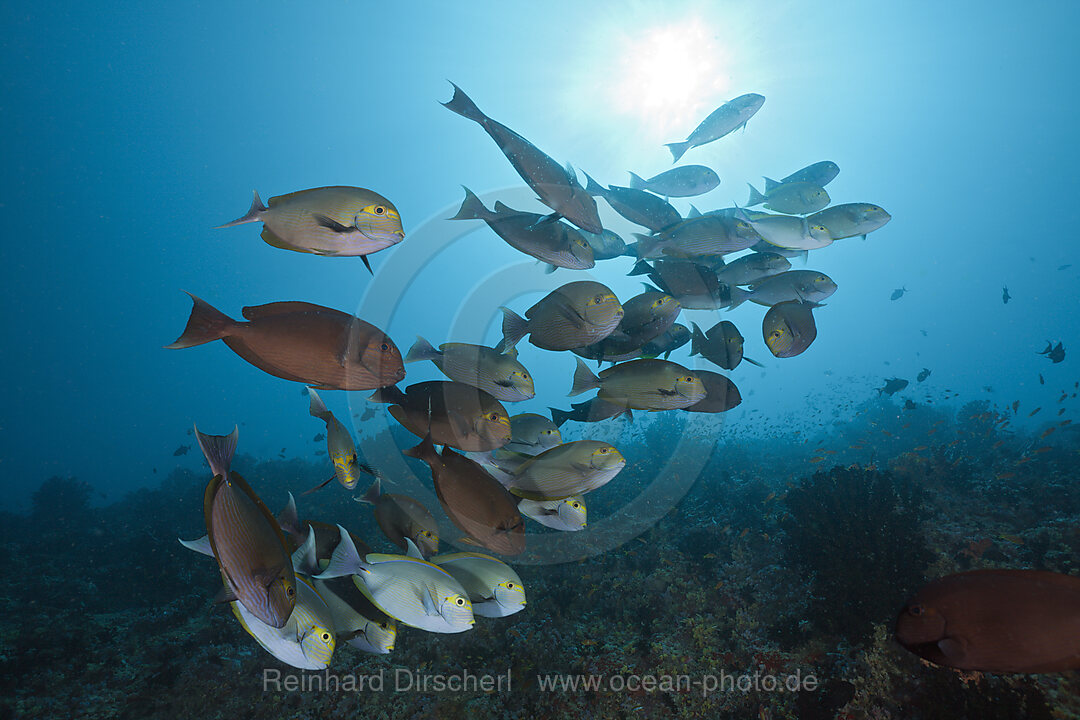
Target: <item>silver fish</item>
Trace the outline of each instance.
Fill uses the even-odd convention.
[[[677,162],[688,149],[709,143],[723,137],[737,129],[745,126],[748,121],[763,105],[765,98],[758,94],[750,93],[736,97],[715,110],[699,124],[684,142],[666,144],[673,156],[673,162]]]
[[[646,190],[665,197],[691,197],[701,195],[712,190],[719,185],[720,179],[714,170],[702,165],[688,165],[672,169],[654,176],[646,180],[631,172],[630,187],[634,189]]]

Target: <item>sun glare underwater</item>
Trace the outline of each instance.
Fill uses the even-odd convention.
[[[737,2],[441,5],[240,3],[199,6],[12,4],[3,6],[3,183],[6,406],[0,434],[6,503],[0,534],[9,565],[0,634],[0,718],[220,717],[941,719],[1080,718],[1080,393],[1075,181],[1079,6]]]

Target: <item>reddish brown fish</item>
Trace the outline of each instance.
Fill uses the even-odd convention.
[[[524,524],[517,507],[517,500],[497,481],[478,464],[447,447],[443,448],[441,455],[436,450],[430,437],[426,437],[420,444],[403,452],[408,456],[420,459],[430,466],[437,496],[448,517],[467,537],[486,548],[505,555],[516,555],[523,552],[525,545]]]
[[[934,663],[960,669],[999,673],[1040,673],[1080,669],[1080,577],[1042,571],[993,569],[974,571],[951,575],[935,580],[918,592],[901,613],[896,624],[896,639],[908,650]]]
[[[739,405],[742,400],[740,392],[734,383],[728,378],[719,373],[703,370],[695,370],[695,374],[701,379],[706,391],[706,396],[702,401],[683,409],[688,412],[705,413],[718,413],[727,411]]]
[[[431,434],[433,442],[471,452],[489,451],[509,443],[511,434],[508,414],[504,406],[487,392],[466,384],[452,381],[428,381],[409,386],[404,392],[395,386],[378,390],[369,399],[374,402],[391,403],[390,414],[407,429],[421,438]]]
[[[187,326],[179,339],[166,347],[172,349],[187,348],[221,339],[234,352],[249,363],[269,374],[288,380],[305,383],[318,389],[369,390],[391,385],[404,378],[405,372],[400,351],[389,337],[373,325],[343,312],[304,302],[279,302],[243,308],[242,314],[249,322],[235,321],[188,292],[194,304]]]

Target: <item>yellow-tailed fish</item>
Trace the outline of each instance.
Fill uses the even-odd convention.
[[[210,544],[225,581],[225,588],[219,599],[226,601],[238,600],[254,617],[275,628],[284,627],[296,603],[296,580],[284,537],[274,517],[243,478],[229,469],[238,434],[237,428],[228,436],[210,436],[201,433],[195,428],[196,437],[214,475],[204,492],[204,515]]]
[[[351,490],[356,487],[361,473],[376,475],[375,470],[366,464],[359,461],[355,445],[351,435],[345,427],[327,408],[314,388],[308,388],[310,401],[309,412],[312,416],[323,420],[326,424],[327,453],[334,467],[334,475],[314,489],[319,489],[336,478],[345,488]]]
[[[356,187],[333,186],[309,189],[270,198],[269,205],[265,207],[256,191],[249,212],[238,219],[217,227],[224,228],[254,222],[263,222],[262,239],[272,246],[293,251],[332,256],[360,256],[367,268],[371,268],[366,256],[401,242],[404,236],[400,215],[393,203],[374,191]]]
[[[597,377],[580,359],[573,380],[573,385],[569,395],[573,396],[594,389],[599,389],[598,398],[614,405],[631,409],[661,410],[686,408],[702,400],[706,395],[702,380],[685,367],[669,361],[656,359],[639,359],[619,364],[602,371]]]
[[[562,444],[540,454],[523,463],[505,483],[510,492],[519,497],[536,500],[555,500],[583,494],[603,486],[622,470],[626,463],[625,459],[616,448],[604,441],[582,440]]]
[[[430,360],[450,379],[483,390],[498,400],[506,402],[516,402],[533,398],[535,394],[533,378],[522,364],[518,361],[516,348],[511,348],[505,352],[478,345],[463,343],[445,343],[436,348],[419,335],[416,342],[408,352],[403,362],[407,363]]]
[[[558,500],[539,500],[521,499],[518,504],[518,508],[522,515],[553,529],[566,532],[580,531],[587,526],[587,509],[584,500],[579,494]]]
[[[438,525],[431,513],[422,503],[408,496],[381,492],[381,479],[377,478],[363,496],[353,500],[373,505],[375,518],[381,530],[388,539],[403,550],[407,550],[406,539],[410,540],[418,546],[424,558],[432,555],[438,551],[439,542]]]
[[[512,568],[496,558],[479,553],[463,552],[432,557],[430,561],[445,570],[455,578],[467,592],[472,605],[474,615],[485,617],[506,617],[524,609],[526,602],[525,590],[520,578]]]
[[[361,559],[347,531],[341,529],[341,540],[325,569],[316,579],[324,579],[352,575],[356,585],[382,611],[406,625],[433,632],[444,633],[456,633],[470,629],[474,623],[472,608],[466,592],[457,580],[437,566],[423,560],[402,555],[368,554],[365,559]]]

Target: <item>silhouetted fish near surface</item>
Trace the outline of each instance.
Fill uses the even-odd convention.
[[[1002,298],[1003,304],[1007,304],[1011,298],[1010,294],[1009,294],[1007,286],[1004,286],[1002,292]]]
[[[916,377],[917,382],[922,382],[926,380],[930,376],[932,371],[928,368],[923,368]]]
[[[538,196],[541,202],[555,211],[551,219],[562,216],[581,229],[594,233],[602,233],[603,229],[594,199],[579,183],[573,173],[569,172],[527,140],[509,128],[486,116],[459,87],[452,83],[455,92],[451,100],[442,104],[452,111],[479,124],[495,142],[521,177]]]
[[[880,228],[891,220],[891,215],[881,207],[870,203],[846,203],[826,208],[807,217],[808,223],[824,226],[833,240],[837,240],[856,236],[860,236],[865,240],[867,234]]]
[[[720,179],[712,169],[701,165],[688,165],[675,168],[656,175],[646,180],[631,171],[630,189],[646,190],[665,197],[691,197],[700,195],[710,191],[719,185]]]
[[[817,305],[811,302],[795,301],[788,301],[772,305],[762,321],[762,330],[765,343],[775,357],[782,358],[794,357],[805,351],[817,337],[817,330],[812,311]]]
[[[939,578],[918,591],[900,614],[895,627],[896,640],[908,650],[933,663],[959,669],[996,673],[1044,673],[1080,669],[1080,578],[1046,571],[991,569],[960,573]]]
[[[883,393],[891,396],[891,395],[906,388],[909,384],[907,380],[899,378],[886,379],[885,385],[877,390],[880,396]]]
[[[173,455],[174,457],[179,456],[186,455],[190,449],[192,445],[181,445],[174,451]]]
[[[821,161],[812,164],[801,169],[782,179],[781,183],[807,182],[822,187],[826,185],[838,176],[840,169],[836,163],[831,161]]]
[[[404,236],[400,215],[393,204],[378,193],[362,188],[342,186],[309,189],[271,198],[268,207],[263,205],[256,191],[249,212],[242,217],[218,227],[223,228],[254,222],[265,223],[261,238],[270,245],[283,249],[328,256],[360,256],[370,272],[371,268],[366,256],[401,242]]]
[[[343,312],[305,302],[281,302],[245,307],[242,312],[248,322],[233,320],[189,292],[194,304],[186,327],[180,338],[165,348],[174,349],[187,348],[221,339],[239,356],[264,372],[290,381],[301,382],[319,389],[368,390],[393,384],[404,378],[405,372],[399,350],[390,338],[373,325]]]
[[[716,109],[699,124],[689,136],[686,141],[666,144],[673,156],[673,162],[677,162],[687,150],[716,140],[745,125],[748,121],[763,105],[765,98],[759,94],[749,93],[735,98]]]
[[[585,189],[592,195],[604,198],[615,211],[627,220],[655,232],[659,232],[682,221],[682,217],[677,210],[666,201],[644,190],[615,186],[603,187],[586,173],[587,184]]]
[[[890,296],[890,300],[894,301],[900,299],[907,291],[906,287],[900,287],[902,288],[895,289]]]

